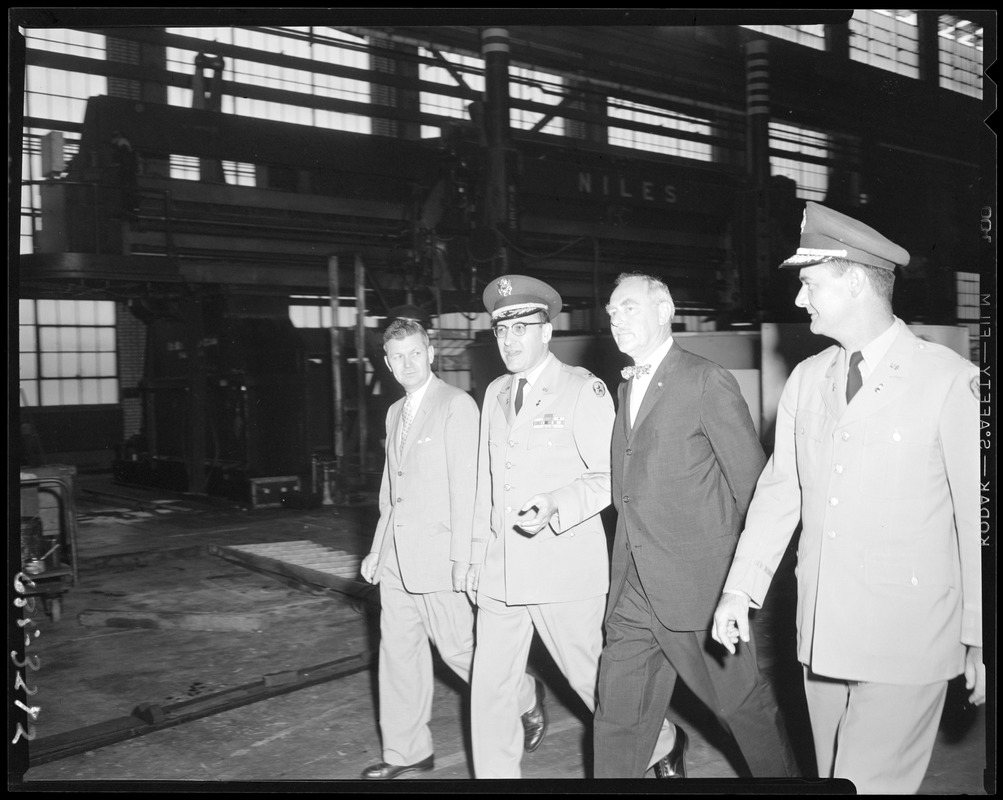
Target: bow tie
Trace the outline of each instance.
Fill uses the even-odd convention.
[[[643,364],[645,365],[630,366],[624,367],[621,371],[622,378],[625,380],[629,379],[635,376],[640,376],[648,374],[651,369],[651,364]]]

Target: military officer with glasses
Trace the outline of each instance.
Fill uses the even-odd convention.
[[[534,630],[590,713],[594,709],[608,573],[607,543],[600,513],[610,502],[610,440],[614,416],[613,402],[603,381],[580,367],[563,364],[550,350],[554,319],[563,307],[560,295],[546,283],[525,275],[507,275],[490,282],[482,295],[508,373],[494,380],[486,390],[481,414],[478,477],[467,591],[477,606],[476,639],[471,688],[473,766],[477,778],[520,777],[522,752],[536,749],[547,730],[543,683],[524,680]]]

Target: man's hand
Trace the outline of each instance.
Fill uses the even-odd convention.
[[[733,655],[736,651],[737,641],[749,642],[749,600],[746,596],[730,593],[723,593],[714,614],[713,625],[711,630],[712,638],[720,643]]]
[[[972,690],[967,701],[973,706],[984,705],[986,698],[986,690],[985,667],[983,661],[983,648],[968,646],[966,652],[964,673],[966,682],[966,689]]]
[[[548,525],[551,519],[558,511],[557,505],[551,494],[538,494],[529,499],[519,510],[520,520],[517,527],[530,536],[534,536],[546,526]]]
[[[451,580],[453,592],[461,592],[465,591],[466,585],[466,579],[469,567],[467,562],[452,561]]]
[[[469,600],[476,605],[476,596],[479,586],[480,574],[482,565],[478,564],[471,564],[467,570],[465,578],[465,590]]]
[[[379,555],[378,553],[370,553],[362,560],[360,567],[360,573],[364,580],[372,584],[373,583]]]

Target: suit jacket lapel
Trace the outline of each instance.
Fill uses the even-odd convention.
[[[668,352],[652,375],[631,430],[636,430],[659,401],[670,378],[670,374],[678,367],[681,360],[681,350],[677,342],[673,342]],[[629,424],[629,404],[626,411]]]
[[[398,448],[400,452],[400,460],[403,461],[404,456],[408,451],[415,440],[428,414],[430,403],[434,403],[434,398],[441,380],[432,374],[421,403],[413,417],[407,439],[404,444],[403,448]],[[402,401],[397,421],[395,443],[399,443],[400,430],[403,420],[403,403]]]
[[[618,386],[618,415],[619,423],[622,427],[625,439],[629,440],[632,433],[632,428],[629,418],[629,412],[630,380],[625,380]]]
[[[515,414],[514,410],[515,382],[515,375],[509,375],[507,380],[503,381],[499,389],[496,399],[507,422],[510,429],[513,423]]]
[[[824,375],[817,386],[829,414],[834,418],[839,418],[846,407],[845,396],[846,379],[845,372],[845,354],[843,349],[839,348],[828,366]]]

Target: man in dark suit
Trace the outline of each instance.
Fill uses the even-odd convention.
[[[668,289],[660,280],[644,275],[620,275],[608,306],[612,333],[620,350],[633,358],[636,366],[626,368],[612,438],[612,494],[618,516],[605,621],[606,639],[600,662],[599,696],[594,729],[595,777],[640,778],[654,757],[656,777],[684,776],[685,732],[677,726],[675,742],[664,754],[655,751],[663,718],[673,719],[668,707],[678,676],[735,737],[753,777],[784,777],[798,774],[773,691],[760,673],[754,647],[743,648],[738,658],[723,658],[724,651],[708,642],[712,617],[765,456],[737,382],[727,370],[682,349],[670,336],[674,305]]]

